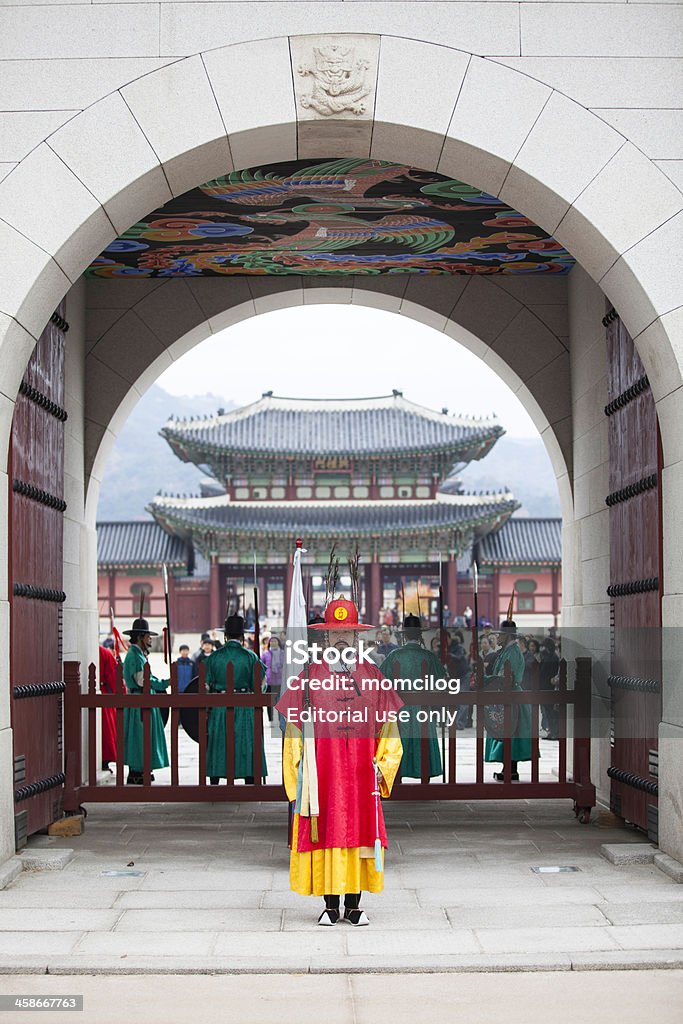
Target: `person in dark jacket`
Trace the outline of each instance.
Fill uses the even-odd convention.
[[[560,661],[556,651],[555,641],[548,636],[542,642],[540,652],[540,675],[539,686],[541,690],[555,692],[555,687],[552,681],[559,673]],[[556,741],[559,737],[559,714],[554,703],[541,705],[542,728],[546,733],[545,739]]]
[[[184,644],[179,647],[179,656],[177,661],[178,692],[183,693],[196,673],[195,665],[190,657],[189,645]]]

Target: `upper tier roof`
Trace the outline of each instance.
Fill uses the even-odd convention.
[[[397,390],[389,396],[345,400],[284,398],[265,393],[261,399],[237,410],[194,420],[170,420],[160,431],[179,455],[188,450],[216,454],[220,452],[303,456],[344,456],[425,452],[453,452],[454,456],[470,460],[484,454],[505,431],[495,420],[480,420],[450,415],[410,402]]]
[[[170,567],[184,567],[187,562],[187,551],[185,541],[164,531],[156,521],[97,522],[97,543],[98,565],[102,568],[135,567],[145,568],[166,564]]]

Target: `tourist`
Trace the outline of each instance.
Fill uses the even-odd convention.
[[[449,675],[460,680],[461,691],[468,690],[472,673],[472,669],[465,645],[463,634],[458,631],[451,634],[448,652],[448,663]],[[473,715],[473,706],[468,704],[459,704],[456,719],[456,729],[461,731],[472,727]]]
[[[191,660],[196,663],[198,658],[203,652],[205,642],[212,643],[211,637],[209,632],[203,632],[201,635],[200,644],[198,648],[191,656]]]
[[[463,611],[463,617],[465,621],[465,627],[470,628],[472,624],[473,610],[468,604]]]
[[[225,692],[227,667],[232,663],[234,692],[238,693],[253,692],[256,666],[260,665],[262,669],[261,691],[266,691],[266,667],[253,653],[243,646],[245,621],[240,615],[230,615],[225,621],[225,644],[206,659],[206,680],[210,693]],[[254,709],[250,707],[235,707],[234,712],[234,779],[244,779],[246,783],[253,783]],[[209,714],[206,759],[206,770],[212,785],[218,785],[220,778],[227,778],[226,737],[227,723],[227,709],[220,707],[212,707]],[[262,752],[261,777],[265,777],[267,773],[265,754]],[[258,723],[261,728],[262,716],[259,709]]]
[[[200,650],[194,662],[195,674],[198,674],[199,666],[209,658],[215,651],[213,643],[207,633],[206,638],[202,640]]]
[[[523,688],[527,690],[533,689],[534,683],[534,676],[538,669],[537,667],[540,661],[540,649],[538,640],[533,637],[529,637],[526,641],[526,649],[523,653],[525,667],[523,681]]]
[[[357,927],[370,923],[360,904],[362,891],[381,892],[384,886],[384,851],[387,841],[379,795],[389,797],[401,758],[401,743],[396,722],[384,722],[389,712],[397,713],[403,704],[393,688],[381,688],[381,671],[372,664],[359,665],[357,660],[343,670],[324,664],[312,663],[284,692],[276,707],[287,721],[283,751],[283,779],[289,800],[296,801],[292,830],[290,865],[290,888],[298,894],[324,896],[325,905],[317,924],[330,927],[340,920],[340,898],[344,896],[344,920]],[[322,645],[327,649],[358,649],[358,632],[371,627],[359,623],[356,603],[339,598],[328,603],[323,622],[310,624],[309,629],[326,631]],[[367,714],[367,723],[350,725],[341,720],[338,724],[321,722],[320,718],[339,710],[339,700],[348,711],[346,718],[350,723],[354,711]],[[304,743],[300,726],[304,709],[313,720],[315,736]],[[319,680],[334,680],[336,690],[310,685]]]
[[[177,667],[177,672],[178,692],[183,693],[196,673],[195,665],[190,656],[188,644],[182,644],[179,648],[179,656],[176,663]]]
[[[559,672],[560,660],[557,654],[555,641],[550,637],[546,637],[541,644],[540,653],[540,673],[539,686],[541,690],[554,692],[555,688],[553,681]],[[541,713],[542,717],[541,728],[545,734],[544,738],[548,740],[557,740],[559,736],[559,714],[554,702],[541,705]]]
[[[146,619],[139,617],[133,621],[131,629],[123,632],[130,637],[130,645],[123,664],[123,679],[129,693],[143,693],[144,671],[152,646],[151,638],[158,635],[150,630]],[[124,710],[124,762],[129,768],[127,784],[143,785],[143,730],[141,708],[127,706]],[[151,752],[150,770],[167,767],[169,763],[162,716],[159,708],[155,707],[149,709],[150,722]],[[170,680],[160,680],[150,673],[150,684],[152,692],[165,692]],[[150,781],[155,781],[152,773]]]
[[[382,626],[377,632],[377,638],[373,654],[373,659],[379,666],[382,662],[391,652],[399,649],[397,644],[393,641],[392,633],[388,626]]]
[[[278,636],[274,635],[266,640],[266,648],[262,655],[262,661],[266,668],[267,693],[274,693],[279,697],[283,681],[285,665],[285,652],[282,647]],[[273,714],[272,704],[269,703],[267,707],[268,720],[272,722]]]
[[[421,732],[426,727],[429,746],[429,778],[441,775],[443,768],[436,723],[430,719],[424,727],[418,720],[418,713],[423,710],[417,702],[411,701],[409,694],[416,692],[415,683],[422,693],[425,676],[434,679],[448,679],[448,673],[433,648],[434,640],[438,643],[439,637],[432,638],[432,650],[427,651],[424,646],[421,619],[409,613],[403,620],[403,645],[397,651],[390,653],[380,666],[381,676],[394,681],[402,679],[399,695],[408,694],[405,701],[410,720],[400,722],[399,728],[403,750],[401,765],[401,777],[421,779]],[[436,706],[429,704],[427,710]]]

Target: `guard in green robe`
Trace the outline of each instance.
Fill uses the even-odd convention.
[[[504,677],[506,663],[510,664],[514,690],[521,690],[525,666],[523,655],[517,643],[517,624],[511,619],[506,619],[501,624],[499,638],[502,649],[493,663],[490,675]],[[519,781],[518,762],[532,760],[531,727],[531,706],[520,704],[518,722],[511,742],[511,781]],[[504,740],[490,736],[486,737],[484,762],[497,762],[504,763]],[[494,772],[493,778],[497,781],[504,781],[504,772]]]
[[[130,630],[123,631],[130,637],[131,643],[123,664],[123,677],[128,693],[142,693],[144,668],[152,648],[151,638],[157,634],[150,631],[147,620],[142,617],[135,619]],[[124,712],[124,762],[129,768],[127,784],[143,785],[143,731],[141,710],[136,707],[125,707]],[[167,767],[169,763],[163,723],[160,709],[154,707],[148,711],[150,718],[151,754],[150,769]],[[169,680],[160,680],[150,674],[150,685],[153,692],[164,692],[169,684]]]
[[[230,615],[225,622],[225,645],[209,656],[205,663],[207,686],[210,692],[224,692],[226,688],[226,672],[228,664],[233,664],[234,692],[254,692],[254,675],[257,664],[261,665],[261,691],[266,692],[266,667],[254,653],[243,646],[244,634],[244,619],[238,615]],[[244,779],[246,783],[254,783],[253,760],[254,708],[237,706],[234,710],[234,779]],[[226,708],[212,708],[209,713],[206,770],[212,785],[218,784],[220,778],[227,778],[226,763]],[[267,774],[266,758],[263,752],[261,774],[264,778]]]
[[[421,622],[419,617],[412,614],[405,616],[403,623],[403,645],[397,650],[390,653],[381,664],[380,671],[384,677],[393,681],[402,680],[400,692],[406,702],[403,711],[410,713],[409,721],[398,721],[403,750],[400,772],[402,778],[421,778],[421,736],[425,726],[416,719],[420,706],[409,702],[405,695],[412,691],[418,692],[416,682],[429,675],[434,679],[448,679],[448,673],[436,655],[423,646]],[[430,719],[426,724],[429,746],[429,778],[443,774],[443,769],[441,753],[439,746],[436,722]],[[426,711],[436,710],[436,705],[426,705]]]

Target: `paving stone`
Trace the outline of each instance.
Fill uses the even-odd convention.
[[[520,905],[508,906],[499,902],[498,905],[488,906],[447,906],[446,912],[453,928],[548,928],[552,929],[579,926],[603,926],[608,923],[605,916],[597,907],[591,905],[556,903],[544,906],[532,905]]]
[[[116,907],[123,910],[186,909],[201,911],[205,910],[236,909],[243,908],[257,910],[263,905],[264,893],[260,890],[227,891],[219,890],[202,890],[196,889],[187,891],[143,890],[132,890],[119,894],[116,903]]]
[[[46,975],[48,960],[46,956],[24,954],[19,957],[8,955],[0,954],[0,975]],[[0,992],[4,987],[4,983],[0,980]],[[15,983],[11,983],[13,988]]]
[[[153,935],[148,932],[140,932],[92,931],[84,935],[78,945],[73,951],[75,956],[86,954],[101,954],[113,957],[124,955],[129,959],[139,956],[163,957],[167,956],[178,957],[207,955],[212,952],[216,937],[213,933],[194,930]]]
[[[1,931],[0,936],[0,955],[10,955],[18,958],[27,955],[32,956],[50,954],[64,954],[72,951],[80,937],[81,933],[70,931],[29,932],[25,931]]]
[[[654,862],[657,867],[669,877],[678,883],[683,883],[683,864],[667,854],[657,853],[654,857]]]
[[[526,953],[581,952],[599,950],[613,950],[619,946],[610,933],[612,929],[608,927],[577,927],[561,928],[502,928],[496,929],[478,928],[475,933],[483,951],[489,953],[511,953],[518,949]]]
[[[619,946],[624,949],[633,950],[678,949],[683,953],[683,924],[659,924],[653,925],[614,926],[609,930]]]
[[[23,850],[17,855],[22,864],[23,871],[54,871],[61,870],[73,859],[74,851],[70,848],[54,848],[30,847]]]
[[[224,909],[193,909],[134,909],[124,910],[120,915],[115,927],[116,932],[145,932],[162,933],[182,931],[240,932],[264,932],[281,931],[282,912],[273,910]]]
[[[643,902],[639,901],[634,903],[616,904],[601,904],[602,914],[614,925],[621,926],[643,924],[683,924],[683,901],[659,902],[660,901]]]
[[[219,888],[232,889],[267,889],[273,886],[273,871],[254,870],[244,865],[243,870],[237,871],[232,864],[230,868],[223,871],[193,871],[157,870],[145,877],[141,888],[145,889],[170,891],[176,889],[187,890],[199,885],[203,888],[215,889]]]
[[[76,910],[85,909],[101,910],[112,909],[120,894],[113,890],[106,890],[102,892],[87,891],[83,892],[73,891],[38,891],[24,888],[14,888],[0,892],[0,910],[7,908],[20,908],[26,911],[30,911],[34,908],[48,909],[52,908],[57,909],[63,908]]]
[[[25,909],[0,907],[0,935],[4,932],[22,932],[39,933],[55,931],[76,931],[80,933],[89,930],[107,930],[114,927],[122,912],[115,910],[61,908],[35,908],[29,911]]]
[[[361,929],[344,926],[343,933],[346,937],[347,950],[350,957],[368,957],[368,966],[377,957],[391,958],[405,956],[414,958],[414,962],[437,955],[475,954],[481,951],[473,932],[465,929],[453,929],[449,931],[412,930],[408,933],[398,933],[373,926]]]
[[[505,891],[505,904],[510,907],[521,906],[555,907],[560,901],[562,905],[573,904],[596,904],[604,899],[595,888],[583,886],[572,887],[563,891],[560,899],[556,893],[541,887],[522,887],[516,886]],[[501,905],[501,889],[490,885],[489,880],[489,887],[474,888],[467,886],[444,889],[437,887],[418,888],[415,893],[420,906],[430,906],[497,907]]]
[[[629,843],[621,844],[601,844],[600,849],[601,855],[615,865],[626,866],[636,864],[646,864],[653,863],[656,849],[652,844]]]
[[[267,964],[284,959],[290,961],[307,962],[317,956],[332,956],[339,963],[346,952],[345,939],[351,926],[341,925],[334,928],[319,928],[315,922],[311,920],[309,930],[298,933],[294,941],[292,935],[281,932],[261,936],[255,933],[225,932],[219,935],[212,952],[216,956],[224,956],[231,961],[237,956],[254,964],[262,961],[265,970]]]
[[[636,950],[605,951],[598,954],[590,953],[571,953],[572,971],[597,971],[606,972],[612,970],[626,971],[631,970],[643,971],[664,969],[669,970],[683,968],[683,953],[680,949]],[[654,1019],[659,1022],[663,1019],[659,1013]],[[680,1007],[676,1007],[674,1011],[680,1015]]]

